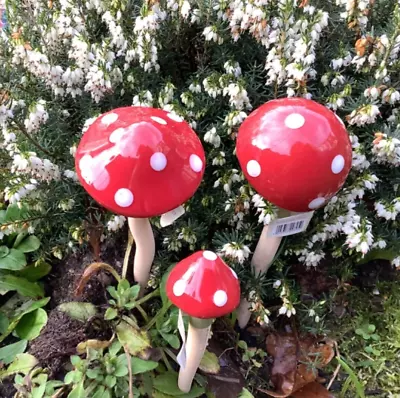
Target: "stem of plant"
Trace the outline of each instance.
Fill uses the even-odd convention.
[[[138,328],[138,326],[130,317],[124,315],[122,316],[122,320],[123,320],[131,326],[135,328]]]
[[[159,350],[161,351],[161,355],[166,367],[168,371],[172,371],[173,370],[171,365],[170,364],[166,355],[165,356],[165,352],[164,349]]]
[[[122,274],[122,278],[125,279],[126,279],[127,272],[128,268],[130,255],[132,248],[134,240],[132,235],[129,229],[128,230],[128,241],[124,259],[123,263]]]
[[[171,301],[170,303],[169,301],[166,306],[165,304],[161,309],[150,321],[146,326],[145,329],[146,331],[150,330],[157,321],[158,319],[163,317],[168,310],[172,305]]]
[[[154,297],[161,295],[158,287],[157,289],[138,300],[136,301],[136,305],[140,305],[144,303],[150,299]]]
[[[147,315],[143,308],[142,309],[141,305],[137,304],[135,306],[141,314],[145,322],[147,323],[148,321],[149,320]]]
[[[169,348],[164,348],[165,353],[173,359],[177,364],[179,364],[176,356]]]

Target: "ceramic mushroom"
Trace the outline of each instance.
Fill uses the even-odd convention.
[[[97,118],[84,134],[78,147],[75,158],[77,174],[85,190],[99,203],[112,212],[128,217],[129,226],[136,245],[134,264],[134,279],[144,288],[147,284],[155,252],[155,242],[149,218],[161,215],[161,222],[163,226],[170,224],[183,212],[182,204],[194,195],[201,182],[205,167],[205,154],[201,143],[196,134],[185,121],[175,114],[169,113],[163,110],[146,107],[123,107],[106,113]]]
[[[216,318],[230,313],[238,306],[240,298],[240,287],[237,275],[224,261],[213,252],[209,251],[198,251],[180,262],[173,268],[167,280],[166,291],[168,297],[180,310],[189,315],[189,326],[186,345],[186,365],[180,369],[178,383],[180,389],[184,392],[190,392],[192,382],[205,351],[212,322]]]
[[[349,173],[352,162],[352,148],[344,123],[329,109],[311,100],[300,98],[287,98],[269,101],[250,114],[240,127],[237,138],[236,153],[243,172],[249,182],[260,195],[280,208],[291,212],[309,212],[324,206],[342,187]],[[278,249],[281,237],[267,237],[268,225],[265,225],[253,255],[251,263],[257,274],[267,271]],[[239,326],[244,327],[250,318],[249,305],[246,300],[242,300],[238,313]]]

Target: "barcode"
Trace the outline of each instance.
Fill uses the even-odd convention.
[[[296,221],[294,222],[277,225],[277,226],[274,232],[275,235],[280,234],[286,234],[286,233],[290,234],[302,229],[304,225],[304,220],[300,220],[302,221]]]

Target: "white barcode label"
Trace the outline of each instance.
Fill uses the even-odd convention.
[[[160,223],[161,227],[165,227],[171,225],[171,224],[185,213],[185,210],[182,205],[162,215],[160,219]]]
[[[277,219],[273,221],[269,224],[267,232],[267,236],[280,237],[287,236],[303,232],[306,230],[312,217],[314,213],[313,211],[311,212],[301,213],[296,215],[284,218]]]

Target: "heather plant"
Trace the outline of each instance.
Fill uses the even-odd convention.
[[[169,227],[158,231],[158,248],[151,283],[156,284],[163,268],[199,248],[213,248],[235,268],[260,322],[268,322],[268,311],[261,303],[269,290],[283,299],[279,314],[289,316],[296,314],[294,288],[284,279],[275,282],[253,277],[249,269],[249,260],[261,227],[277,218],[277,209],[251,189],[241,172],[234,151],[238,128],[251,111],[270,99],[289,96],[310,98],[331,108],[346,125],[353,147],[353,167],[344,189],[322,209],[316,212],[307,232],[286,239],[277,264],[280,271],[293,257],[310,267],[318,267],[322,260],[347,265],[373,258],[387,258],[396,268],[400,266],[398,231],[400,206],[400,136],[399,93],[400,8],[396,0],[356,1],[233,0],[191,1],[88,0],[84,1],[6,0],[7,25],[0,34],[0,122],[2,129],[0,156],[2,200],[30,209],[25,225],[40,236],[44,247],[60,258],[82,243],[102,240],[126,224],[124,217],[108,213],[93,202],[79,185],[74,168],[74,154],[82,133],[98,115],[117,107],[135,105],[159,107],[179,115],[189,122],[201,139],[207,153],[207,166],[204,181],[196,195],[185,204],[186,214]],[[153,219],[155,229],[159,228],[159,219]],[[10,228],[2,228],[2,233],[7,234]]]

